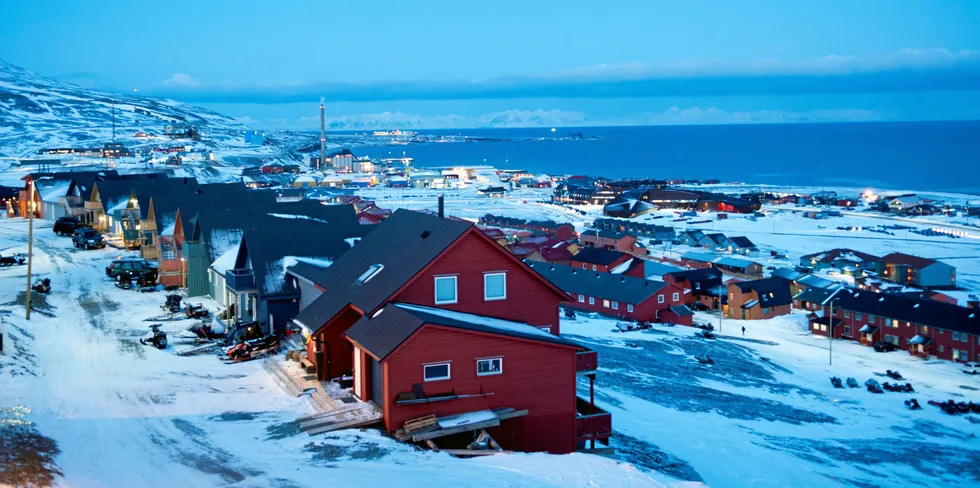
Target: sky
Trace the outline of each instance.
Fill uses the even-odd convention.
[[[96,2],[35,0],[7,5],[0,19],[0,59],[57,79],[101,90],[167,97],[207,107],[262,128],[318,128],[318,104],[323,97],[331,127],[453,127],[515,125],[617,125],[823,121],[980,119],[980,0],[823,0],[661,1],[657,0],[448,2],[439,0],[351,2],[239,0],[144,2],[101,0]]]

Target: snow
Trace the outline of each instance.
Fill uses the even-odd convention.
[[[463,414],[438,418],[438,426],[445,429],[484,422],[497,419],[497,415],[493,411],[487,410],[480,410],[482,411],[471,412]]]
[[[234,246],[230,247],[219,255],[214,261],[211,266],[212,269],[219,273],[224,273],[234,268],[239,249],[237,243]]]
[[[408,304],[404,303],[397,303],[397,307],[409,310],[414,310],[443,317],[449,319],[473,323],[503,330],[538,336],[545,338],[554,339],[553,335],[528,324],[519,322],[510,321],[438,308],[434,308]]]
[[[329,223],[325,220],[316,218],[305,215],[297,214],[268,213],[268,215],[273,217],[285,219],[300,219],[314,221],[324,223]]]
[[[62,453],[54,457],[57,485],[78,487],[117,486],[165,487],[180,486],[309,486],[311,480],[328,480],[335,486],[352,487],[364,485],[423,487],[436,482],[450,486],[486,485],[525,488],[663,487],[681,485],[675,479],[628,463],[593,455],[512,454],[464,461],[445,454],[419,450],[373,431],[348,430],[312,437],[296,430],[296,418],[314,413],[307,399],[287,395],[257,361],[227,365],[208,354],[183,357],[142,345],[136,340],[148,330],[143,318],[159,315],[164,293],[141,293],[116,289],[101,271],[120,251],[114,250],[74,251],[68,239],[55,238],[47,222],[36,221],[35,274],[53,279],[53,292],[42,299],[37,295],[31,321],[24,320],[24,307],[14,304],[24,279],[25,267],[0,268],[0,298],[4,338],[5,354],[0,356],[0,385],[3,407],[14,407],[23,418],[8,422],[0,417],[0,431],[15,423],[28,424],[39,435],[53,440]],[[27,222],[19,219],[0,220],[0,250],[24,253]],[[162,326],[173,342],[189,322],[175,320]],[[213,301],[193,297],[191,301],[217,309]]]
[[[42,185],[38,185],[37,190],[41,196],[41,200],[46,203],[58,203],[59,199],[66,196],[71,186],[71,182],[60,182],[59,180],[58,184],[53,184],[49,186]]]
[[[332,260],[316,257],[308,257],[286,256],[281,259],[266,264],[264,288],[264,292],[275,292],[280,291],[284,283],[287,268],[296,264],[302,262],[323,268],[329,267],[333,262]]]
[[[351,247],[355,247],[354,246],[357,242],[361,240],[362,239],[358,237],[354,237],[352,238],[346,238],[344,239],[347,244]]]
[[[608,272],[614,274],[621,274],[629,269],[633,262],[634,258],[631,258],[626,261],[615,267]]]

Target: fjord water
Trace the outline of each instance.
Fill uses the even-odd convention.
[[[845,186],[937,191],[980,192],[980,121],[936,122],[837,123],[565,128],[504,129],[426,130],[422,133],[509,139],[540,138],[546,139],[499,142],[434,143],[364,148],[360,151],[375,157],[405,154],[414,158],[418,166],[442,166],[488,164],[501,168],[526,169],[535,173],[600,175],[613,178],[636,177],[707,179],[758,184]],[[581,132],[584,137],[600,136],[598,140],[554,140]]]

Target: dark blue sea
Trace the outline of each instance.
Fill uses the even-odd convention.
[[[536,173],[561,174],[584,174],[614,178],[637,177],[708,179],[756,184],[845,186],[938,191],[980,192],[980,121],[955,122],[844,123],[573,128],[511,129],[421,130],[420,134],[460,135],[503,139],[507,142],[430,143],[362,148],[356,151],[374,157],[405,154],[414,158],[416,166],[440,166],[490,164],[498,168],[526,169]],[[598,140],[555,140],[578,132],[587,137],[598,136]]]

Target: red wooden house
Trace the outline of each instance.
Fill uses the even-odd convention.
[[[508,407],[529,411],[525,417],[505,420],[491,434],[507,448],[558,453],[572,452],[586,439],[606,440],[611,429],[607,415],[575,395],[576,373],[596,370],[595,353],[559,338],[559,304],[569,297],[470,223],[400,209],[328,268],[298,264],[287,269],[301,293],[301,311],[294,320],[310,337],[306,352],[321,380],[353,372],[355,397],[374,402],[383,410],[386,429],[395,430],[407,420],[429,414],[441,416]],[[526,371],[549,371],[547,381],[538,381]],[[500,376],[485,373],[502,369]]]
[[[683,325],[693,325],[693,313],[685,304],[687,300],[684,289],[673,284],[639,278],[632,276],[585,270],[574,267],[537,262],[528,262],[529,266],[570,295],[573,301],[566,306],[582,310],[634,321],[655,322],[670,322]]]
[[[619,251],[590,247],[583,247],[574,255],[570,259],[570,266],[579,269],[602,272],[608,272],[632,259],[632,255]]]

